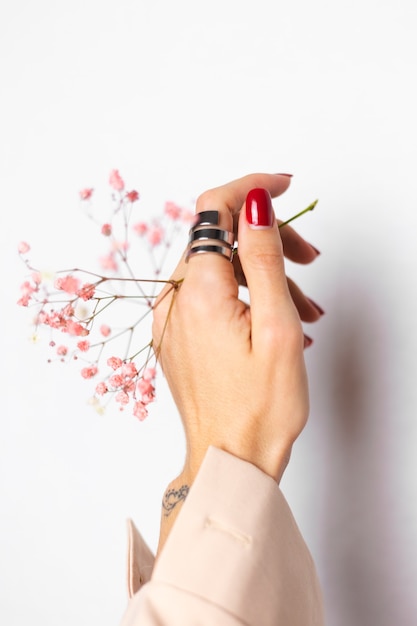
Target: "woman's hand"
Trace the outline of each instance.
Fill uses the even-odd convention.
[[[300,319],[314,321],[320,317],[319,309],[292,283],[288,283],[285,275],[284,256],[301,263],[308,263],[317,256],[317,251],[287,226],[279,231],[269,198],[282,194],[290,184],[289,177],[281,175],[253,174],[202,194],[197,201],[197,212],[215,210],[220,212],[220,228],[233,230],[233,220],[240,213],[238,225],[239,263],[236,274],[232,264],[217,254],[204,254],[193,256],[187,265],[182,258],[172,278],[174,287],[168,285],[160,295],[154,313],[154,346],[184,424],[187,449],[184,471],[176,483],[191,484],[209,447],[213,445],[252,463],[279,482],[288,461],[293,443],[305,425],[309,410],[307,382],[303,354],[305,342]],[[270,209],[271,227],[256,230],[252,224],[254,213]],[[250,307],[238,299],[238,279],[249,287]],[[249,192],[252,200],[242,207]]]

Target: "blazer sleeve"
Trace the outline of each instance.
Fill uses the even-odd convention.
[[[248,626],[322,626],[324,622],[320,587],[312,558],[286,501],[276,482],[253,465],[211,446],[208,451],[194,483],[149,578],[145,575],[144,583],[130,600],[121,626],[234,626],[241,624]],[[139,577],[139,568],[133,564],[131,568]]]

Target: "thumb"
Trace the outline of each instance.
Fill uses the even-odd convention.
[[[271,336],[269,330],[277,327],[278,322],[283,324],[285,320],[294,322],[294,313],[298,317],[289,292],[285,273],[283,247],[270,196],[268,190],[261,188],[255,188],[248,192],[245,206],[240,215],[238,238],[238,252],[243,271],[245,275],[250,296],[252,331],[252,338],[254,342],[256,335]]]

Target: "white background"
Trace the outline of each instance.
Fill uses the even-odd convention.
[[[142,424],[115,409],[100,417],[87,406],[88,389],[75,372],[45,363],[46,345],[30,345],[30,314],[14,305],[25,273],[16,255],[16,243],[24,238],[32,242],[32,261],[55,269],[96,260],[98,244],[79,209],[76,192],[85,185],[105,189],[109,170],[118,167],[130,186],[140,188],[143,204],[158,213],[166,199],[189,204],[205,189],[253,171],[293,172],[292,188],[274,206],[286,218],[317,197],[321,200],[315,212],[300,219],[297,229],[323,252],[309,268],[288,267],[288,271],[326,311],[326,317],[306,331],[316,340],[307,355],[312,401],[311,419],[296,447],[282,486],[314,556],[324,591],[329,626],[411,626],[417,622],[416,373],[416,187],[417,145],[416,112],[417,6],[414,0],[273,1],[109,0],[3,0],[0,7],[0,46],[1,314],[2,408],[0,426],[0,622],[9,626],[117,625],[124,610],[125,517],[132,516],[153,548],[157,542],[160,498],[165,485],[179,469],[183,443],[176,413],[163,386],[149,420]]]

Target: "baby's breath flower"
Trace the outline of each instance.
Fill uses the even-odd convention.
[[[188,230],[194,219],[192,211],[171,201],[166,202],[159,218],[147,219],[140,207],[140,194],[135,188],[125,192],[125,181],[115,168],[109,174],[111,213],[104,218],[101,206],[98,219],[93,212],[93,187],[85,187],[79,193],[83,206],[88,209],[87,216],[98,225],[99,243],[106,248],[100,250],[98,260],[99,270],[80,270],[76,264],[73,269],[54,273],[41,271],[33,267],[27,256],[31,248],[26,241],[18,243],[18,252],[27,269],[27,275],[20,286],[19,306],[35,308],[34,322],[35,330],[31,338],[32,343],[37,342],[42,328],[47,334],[47,345],[52,354],[48,361],[80,364],[80,376],[89,382],[94,378],[94,395],[89,402],[100,415],[104,410],[102,403],[114,399],[121,411],[128,405],[134,416],[141,421],[147,417],[149,404],[155,400],[156,357],[152,348],[152,341],[138,344],[139,329],[149,318],[161,283],[168,282],[160,279],[167,252],[175,237],[184,230]],[[141,267],[146,256],[151,264],[153,274],[144,278],[137,276],[135,268]],[[140,249],[142,253],[140,259],[132,263],[132,257]],[[314,202],[304,212],[315,207]],[[135,222],[131,224],[130,219],[133,214]]]

